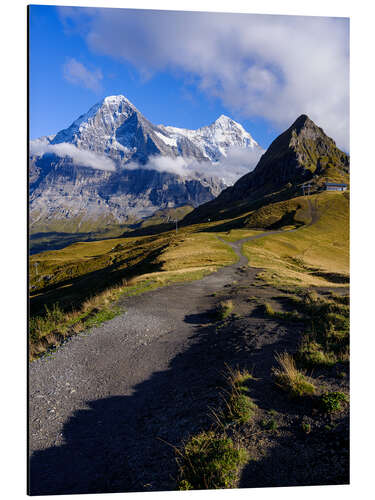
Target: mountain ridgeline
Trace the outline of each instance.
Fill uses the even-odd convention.
[[[123,95],[106,97],[77,119],[67,128],[54,135],[34,140],[30,142],[30,233],[54,231],[83,233],[102,229],[108,225],[130,223],[153,214],[156,210],[188,205],[194,207],[213,199],[229,184],[217,170],[218,163],[226,158],[232,149],[250,152],[256,160],[264,151],[241,125],[223,115],[210,125],[193,130],[153,124]],[[249,171],[255,163],[245,166]]]
[[[321,187],[325,181],[349,183],[349,156],[338,148],[332,139],[306,115],[301,115],[290,127],[273,141],[267,150],[261,157],[255,169],[242,177],[232,186],[226,189],[214,200],[200,206],[185,217],[184,223],[188,224],[237,216],[275,201],[281,201],[302,194],[301,184],[308,182],[311,186],[311,190],[315,191]]]

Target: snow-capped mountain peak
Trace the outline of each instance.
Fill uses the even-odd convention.
[[[106,103],[105,104],[118,106],[123,103],[127,104],[135,109],[135,107],[124,95],[120,94],[118,95],[114,95],[105,97],[102,101],[102,103]]]
[[[140,114],[136,107],[123,95],[115,95],[106,97],[89,109],[88,112],[82,115],[72,123],[69,127],[58,132],[53,140],[53,144],[57,144],[65,142],[71,143],[80,148],[100,153],[108,153],[111,148],[120,149],[124,148],[117,141],[116,132],[131,116]]]
[[[253,138],[240,124],[223,114],[209,125],[193,130],[161,125],[157,126],[148,121],[140,112],[125,96],[120,94],[106,97],[92,107],[88,111],[73,122],[71,126],[57,133],[52,141],[53,145],[68,142],[81,149],[92,151],[96,153],[109,155],[113,160],[123,163],[132,160],[144,162],[151,155],[161,155],[174,157],[179,156],[194,158],[200,161],[208,161],[215,162],[226,156],[231,148],[243,148],[261,152],[261,149]],[[140,157],[139,149],[143,150]]]
[[[215,122],[213,123],[220,125],[229,125],[236,122],[226,115],[222,114],[215,120]]]
[[[178,141],[180,140],[187,139],[192,142],[195,146],[202,150],[205,158],[211,161],[218,161],[221,157],[226,157],[229,150],[233,148],[244,148],[256,151],[262,151],[262,149],[249,133],[244,129],[242,125],[236,122],[228,116],[222,114],[211,124],[200,128],[196,130],[185,129],[168,126],[160,126]]]

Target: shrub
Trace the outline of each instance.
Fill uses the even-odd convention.
[[[251,374],[247,370],[241,371],[238,369],[233,370],[227,365],[227,379],[230,390],[229,393],[229,398],[225,399],[226,409],[224,419],[238,423],[246,423],[251,419],[257,406],[247,394],[250,390],[246,385],[247,381],[253,378]]]
[[[292,397],[300,397],[313,394],[315,391],[315,386],[307,380],[305,374],[297,369],[295,362],[292,356],[286,352],[281,354],[276,354],[275,358],[279,365],[279,369],[274,367],[272,371],[275,377],[277,386],[278,386]]]
[[[46,305],[44,316],[38,316],[30,318],[29,326],[30,334],[30,338],[35,341],[50,333],[58,328],[64,319],[64,313],[56,302],[50,310]]]
[[[216,315],[219,320],[222,320],[226,318],[232,311],[234,306],[233,307],[233,303],[231,300],[228,300],[220,302],[216,308]]]
[[[261,422],[261,426],[266,430],[273,431],[277,430],[278,426],[278,425],[277,421],[273,418],[269,419],[263,419]]]
[[[191,438],[184,446],[182,450],[178,450],[177,462],[178,462],[180,475],[179,490],[194,489],[210,489],[229,488],[234,487],[238,477],[239,468],[244,465],[248,460],[248,454],[246,450],[235,447],[231,439],[225,436],[221,437],[217,437],[213,431],[203,432]]]
[[[226,416],[228,420],[238,423],[246,423],[253,417],[256,406],[249,396],[238,391],[233,391],[230,397],[226,402],[227,408]]]
[[[348,396],[341,392],[329,392],[331,393],[326,393],[321,396],[320,401],[321,408],[323,412],[329,414],[334,413],[341,410],[342,406],[341,405],[342,402],[348,402]]]

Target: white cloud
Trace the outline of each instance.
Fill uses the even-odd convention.
[[[150,158],[146,165],[140,165],[139,163],[131,162],[124,165],[124,169],[134,170],[139,169],[155,170],[161,172],[165,172],[177,175],[184,178],[200,178],[204,177],[208,178],[215,177],[223,180],[227,186],[231,185],[242,176],[254,169],[263,151],[254,151],[247,149],[233,147],[227,151],[227,157],[215,163],[207,162],[199,162],[194,159],[180,157],[174,158],[169,157],[157,156]]]
[[[39,139],[30,142],[30,153],[33,155],[37,155],[41,156],[47,153],[54,154],[62,158],[67,157],[71,158],[75,165],[78,166],[90,167],[95,169],[107,171],[115,171],[115,164],[111,159],[93,152],[79,149],[72,144],[67,143],[49,144],[45,141]]]
[[[345,149],[349,150],[349,48],[348,19],[333,18],[210,13],[107,9],[91,9],[83,19],[80,9],[65,10],[60,7],[60,15],[80,30],[92,51],[133,63],[143,76],[162,70],[177,70],[188,78],[195,77],[201,90],[220,99],[228,109],[242,113],[244,118],[259,116],[264,118],[281,130],[287,127],[301,114],[307,114]]]
[[[200,178],[204,177],[208,178],[215,177],[223,180],[227,186],[231,185],[242,176],[254,169],[263,151],[264,150],[253,150],[236,147],[232,147],[227,152],[227,156],[218,162],[214,163],[208,162],[199,162],[193,158],[157,156],[151,157],[148,162],[144,165],[134,162],[126,163],[123,168],[127,170],[145,169],[174,174],[184,178]],[[45,154],[53,154],[61,158],[68,157],[73,161],[76,166],[89,167],[100,170],[109,171],[116,171],[115,163],[107,156],[100,155],[91,151],[81,150],[74,145],[69,143],[50,144],[47,138],[43,138],[30,141],[30,154],[41,156]]]
[[[97,69],[93,71],[89,71],[85,66],[74,58],[70,58],[63,66],[63,73],[64,77],[67,81],[76,85],[82,86],[95,92],[99,92],[101,89],[101,81],[103,77],[101,71]]]

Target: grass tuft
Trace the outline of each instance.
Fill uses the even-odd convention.
[[[301,320],[301,318],[296,311],[275,311],[270,304],[266,302],[263,306],[265,314],[270,317],[288,321],[292,320]]]
[[[229,397],[225,398],[225,409],[223,415],[225,421],[233,422],[239,424],[244,424],[251,420],[257,407],[257,406],[248,395],[249,389],[246,383],[254,377],[246,370],[233,369],[227,366],[227,373],[226,377],[229,388]]]
[[[277,386],[286,392],[292,397],[299,397],[315,394],[315,386],[307,380],[305,374],[297,369],[295,362],[292,356],[285,352],[286,353],[276,354],[275,358],[278,363],[279,367],[271,369],[275,377]]]
[[[235,446],[230,438],[225,436],[219,437],[212,431],[207,432],[203,432],[193,437],[185,444],[181,450],[177,450],[177,460],[179,468],[179,490],[185,490],[196,489],[194,490],[208,489],[233,488],[236,484],[240,467],[246,464],[248,460],[248,455],[247,451]]]
[[[221,301],[217,306],[215,312],[216,317],[220,320],[222,320],[228,317],[229,315],[233,310],[233,302],[230,300],[224,300],[226,301]]]
[[[278,424],[275,418],[271,418],[269,419],[263,419],[260,424],[266,430],[273,432],[277,430],[278,426]]]

